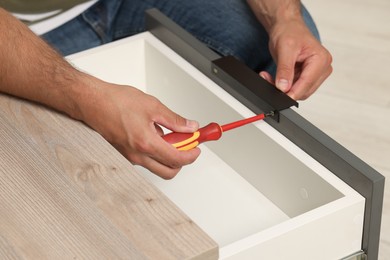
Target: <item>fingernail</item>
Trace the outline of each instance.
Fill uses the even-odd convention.
[[[286,92],[287,91],[289,86],[288,85],[288,80],[284,79],[280,79],[277,83],[276,85],[278,89],[279,89],[284,92]]]
[[[265,75],[263,74],[265,73],[260,73],[259,75],[264,79],[266,79]]]

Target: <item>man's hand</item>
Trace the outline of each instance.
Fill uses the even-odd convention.
[[[83,121],[97,131],[121,152],[129,161],[143,166],[165,179],[173,178],[184,165],[191,163],[197,158],[200,152],[198,148],[183,152],[176,149],[161,138],[162,132],[159,124],[173,131],[186,132],[195,132],[199,126],[196,122],[187,120],[174,113],[154,98],[132,87],[109,84],[75,69],[41,39],[34,34],[23,24],[6,11],[0,8],[0,31],[2,35],[0,39],[0,91],[11,95],[41,103],[64,113],[75,119]]]
[[[276,78],[272,79],[271,75],[264,71],[259,73],[263,78],[276,85],[277,88],[286,93],[292,98],[296,100],[303,100],[307,98],[316,91],[326,78],[331,74],[332,70],[331,64],[332,58],[330,54],[318,41],[311,33],[301,20],[281,23],[276,24],[270,32],[270,40],[269,45],[270,51],[277,65]]]
[[[332,70],[331,64],[332,58],[330,54],[312,34],[307,27],[301,14],[301,5],[299,0],[248,0],[249,5],[258,19],[267,31],[269,36],[269,48],[272,56],[277,65],[276,77],[274,80],[269,73],[264,71],[260,72],[261,76],[294,99],[299,100],[305,99],[315,92],[325,79],[331,74]]]
[[[192,163],[199,156],[200,152],[198,148],[187,151],[180,151],[176,149],[161,138],[163,132],[160,125],[177,132],[195,132],[198,128],[198,122],[187,120],[171,111],[156,98],[146,94],[139,90],[129,86],[125,86],[109,84],[91,77],[89,84],[93,84],[94,91],[88,91],[88,101],[81,96],[84,100],[77,103],[83,106],[78,110],[81,111],[81,119],[96,130],[130,161],[135,164],[140,165],[148,169],[164,179],[171,179],[178,173],[183,166]]]

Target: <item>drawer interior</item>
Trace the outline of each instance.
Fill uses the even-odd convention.
[[[318,211],[323,214],[319,209],[349,196],[362,198],[356,192],[265,122],[262,121],[224,133],[219,141],[205,143],[200,146],[202,153],[194,164],[184,167],[180,174],[172,180],[166,181],[155,176],[142,167],[138,167],[139,171],[159,188],[222,247],[223,247],[257,233],[290,221],[295,218]],[[125,42],[117,42],[95,53],[92,49],[87,55],[81,54],[71,57],[77,66],[108,81],[135,86],[158,98],[171,109],[185,117],[198,120],[201,126],[214,122],[224,124],[254,115],[253,113],[210,80],[149,34],[145,33]],[[106,64],[96,64],[96,59],[109,60]],[[105,66],[112,61],[118,66]]]

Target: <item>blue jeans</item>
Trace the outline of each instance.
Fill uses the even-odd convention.
[[[82,14],[58,28],[43,35],[44,39],[62,54],[66,55],[97,46],[145,31],[144,14],[145,10],[151,8],[157,8],[174,21],[212,49],[223,56],[232,55],[246,63],[251,68],[257,71],[268,70],[271,74],[275,74],[275,66],[268,49],[268,37],[266,32],[254,15],[245,0],[122,0],[100,0]],[[306,9],[302,5],[302,12],[306,23],[314,35],[319,39],[319,35],[313,20]]]

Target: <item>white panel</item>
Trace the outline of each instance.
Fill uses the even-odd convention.
[[[149,179],[195,222],[213,238],[220,246],[224,246],[285,221],[289,219],[287,215],[262,194],[246,181],[227,164],[205,146],[201,146],[202,154],[194,164],[183,169],[179,175],[172,180],[167,181],[157,177],[141,167],[138,169]]]
[[[342,198],[340,201],[319,210],[322,211],[320,216],[313,212],[290,220],[285,223],[236,243],[220,249],[220,259],[230,260],[269,259],[275,260],[296,259],[337,260],[361,250],[361,242],[363,222],[363,216],[364,200]],[[344,205],[349,203],[349,207]],[[342,200],[349,200],[348,202]]]
[[[144,43],[145,45],[143,34],[121,40],[105,45],[72,55],[71,55],[66,58],[79,69],[108,82],[133,86],[145,91],[145,58]]]

